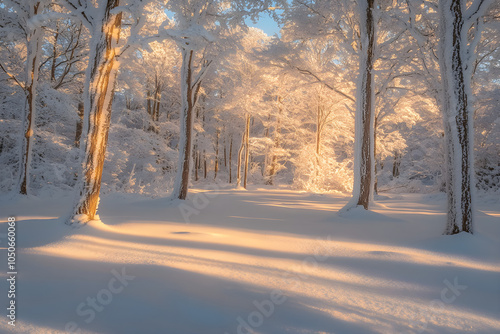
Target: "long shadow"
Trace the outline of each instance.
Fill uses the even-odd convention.
[[[391,261],[379,259],[362,259],[351,257],[333,256],[320,264],[321,268],[330,269],[336,272],[347,274],[354,274],[367,279],[358,283],[335,279],[335,275],[327,279],[312,272],[304,273],[308,278],[324,286],[335,286],[342,290],[364,291],[368,294],[391,296],[397,299],[402,298],[414,298],[415,292],[414,288],[422,285],[435,287],[431,290],[417,292],[420,296],[431,299],[437,296],[443,288],[443,280],[458,277],[462,279],[469,277],[477,277],[478,273],[475,269],[456,267],[451,267],[445,272],[438,267],[434,264],[423,264],[407,263],[403,260]],[[240,264],[233,261],[223,261],[190,255],[171,253],[167,251],[155,250],[142,250],[140,246],[136,248],[124,248],[123,252],[143,253],[140,258],[159,256],[163,258],[172,258],[179,262],[192,261],[195,265],[200,263],[213,267],[230,267],[234,270],[252,275],[258,273],[262,276],[273,278],[281,277],[284,271],[261,265]],[[106,252],[106,239],[102,242],[87,240],[80,242],[82,247],[103,247],[102,251]],[[485,272],[481,274],[485,283],[489,281],[493,282],[499,277],[498,273]],[[373,286],[366,283],[373,279],[391,282],[387,287]],[[487,286],[485,291],[478,291],[487,297]],[[305,275],[297,272],[296,276]],[[186,249],[192,249],[189,245]],[[293,255],[287,257],[293,259]],[[435,273],[429,276],[431,272]],[[113,248],[119,247],[115,245]]]
[[[55,218],[57,219],[25,219],[16,221],[16,238],[17,248],[31,248],[45,245],[59,241],[68,236],[74,234],[77,229],[69,227],[61,219]],[[5,222],[0,225],[0,233],[6,233],[8,225]]]
[[[20,277],[19,289],[20,293],[18,299],[23,308],[19,316],[28,322],[37,325],[62,330],[67,322],[74,321],[81,328],[100,333],[194,333],[236,333],[239,317],[248,321],[248,317],[257,310],[253,302],[261,302],[270,299],[270,290],[247,285],[217,277],[165,267],[146,265],[125,265],[127,274],[135,277],[121,293],[114,295],[112,300],[88,325],[85,321],[86,317],[79,316],[76,311],[78,305],[86,302],[87,297],[95,298],[99,291],[106,289],[112,276],[111,269],[121,270],[120,266],[114,264],[89,262],[63,258],[45,258],[40,262],[40,256],[31,255],[26,268],[24,277]],[[287,328],[296,328],[313,332],[343,332],[347,329],[359,333],[371,333],[370,328],[361,324],[354,324],[341,319],[336,319],[308,307],[301,302],[290,299],[280,305],[276,305],[273,313],[268,317],[263,317],[263,323],[255,329],[267,333],[285,333]]]
[[[261,303],[270,299],[271,289],[235,282],[231,280],[204,274],[161,266],[140,264],[125,264],[126,274],[136,276],[121,293],[113,296],[113,301],[100,312],[96,312],[96,319],[89,324],[85,323],[84,318],[76,314],[76,307],[88,297],[94,297],[101,289],[105,289],[112,275],[111,268],[120,271],[122,265],[81,261],[73,259],[47,257],[41,262],[39,256],[32,255],[26,269],[26,276],[21,280],[19,301],[24,305],[24,319],[37,325],[60,329],[67,321],[75,321],[81,328],[103,333],[236,333],[239,316],[247,322],[250,315],[257,310],[253,302]],[[282,305],[276,305],[271,315],[263,318],[262,324],[255,329],[263,333],[317,332],[334,333],[375,333],[380,331],[370,328],[370,323],[363,323],[359,318],[380,321],[389,328],[405,326],[404,320],[384,310],[343,304],[313,297],[287,295],[287,299]],[[452,333],[453,330],[442,325],[437,333]],[[342,319],[322,311],[334,311],[342,315]]]

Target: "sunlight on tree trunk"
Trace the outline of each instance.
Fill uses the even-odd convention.
[[[91,61],[87,74],[87,82],[85,103],[86,141],[85,156],[83,164],[83,173],[81,180],[79,198],[74,211],[74,219],[83,222],[95,219],[98,206],[102,175],[108,138],[114,87],[118,66],[116,59],[116,47],[121,27],[121,14],[114,15],[110,12],[119,5],[119,0],[108,0],[103,17],[102,26],[96,29],[91,46],[90,57]],[[78,214],[82,216],[77,219]]]

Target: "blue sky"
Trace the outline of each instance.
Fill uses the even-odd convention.
[[[251,22],[253,21],[249,19],[244,20],[249,27],[255,27],[260,29],[264,31],[267,35],[272,36],[276,34],[280,35],[279,34],[280,28],[273,18],[271,18],[267,13],[263,13],[259,16],[259,20],[255,23]],[[166,13],[168,17],[173,18],[174,14],[171,12],[167,10],[165,10]]]
[[[274,36],[272,35],[277,34],[279,35],[280,28],[276,22],[267,14],[263,12],[260,16],[259,20],[255,24],[249,19],[246,20],[247,25],[251,27],[256,27],[263,30],[264,32],[270,36]]]

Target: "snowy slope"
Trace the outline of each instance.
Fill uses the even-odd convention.
[[[101,199],[100,212],[101,220],[76,229],[63,225],[55,217],[66,213],[72,199],[70,195],[57,198],[0,199],[2,218],[0,233],[6,233],[5,215],[15,215],[18,220],[18,321],[14,332],[4,317],[0,325],[0,333],[65,333],[65,326],[81,329],[81,333],[274,333],[500,333],[500,212],[497,201],[478,203],[477,235],[440,236],[445,224],[445,196],[395,195],[380,198],[372,212],[354,210],[341,218],[336,213],[348,199],[338,195],[315,195],[284,190],[254,188],[249,191],[225,189],[214,191],[194,190],[186,203],[114,195]],[[6,270],[1,270],[1,296],[6,299]],[[1,263],[6,263],[6,253],[3,247]]]

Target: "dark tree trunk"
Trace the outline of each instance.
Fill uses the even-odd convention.
[[[229,156],[229,183],[232,183],[232,156],[233,140],[232,135],[230,139]]]
[[[199,179],[198,170],[199,172],[199,151],[198,153],[195,149],[195,165],[194,163],[195,169],[195,181],[198,181]]]
[[[208,178],[207,177],[207,161],[205,153],[204,154],[204,179]]]
[[[192,72],[193,50],[183,50],[182,77],[184,81],[182,84],[182,97],[181,130],[179,148],[179,160],[176,181],[174,188],[174,197],[185,200],[187,196],[189,183],[190,165],[190,161],[192,145],[192,131],[194,104],[193,98],[194,94],[192,84]]]
[[[358,93],[357,97],[355,146],[354,177],[353,196],[351,200],[341,211],[345,211],[357,206],[363,206],[364,209],[368,209],[372,196],[371,192],[373,185],[374,133],[374,95],[373,91],[374,87],[373,69],[375,45],[375,22],[373,12],[375,9],[375,0],[363,0],[359,2],[361,12],[360,19],[362,21],[360,35],[361,42],[360,59],[360,68],[358,82]]]
[[[374,194],[378,194],[378,169],[377,148],[377,130],[378,122],[376,117],[375,116],[373,132],[374,133],[373,138],[373,153],[374,161],[373,159],[374,169],[374,176],[373,174],[374,179],[374,183],[373,188]]]
[[[219,165],[219,144],[219,130],[217,130],[216,133],[216,140],[215,151],[214,170],[214,181],[216,178],[218,173]]]
[[[79,118],[76,123],[75,141],[74,142],[75,147],[79,148],[82,134],[83,127],[84,111],[84,104],[85,103],[81,102],[78,105],[78,114]]]
[[[464,27],[464,20],[463,13],[465,9],[461,0],[441,0],[439,4],[441,19],[440,54],[440,65],[443,84],[443,112],[446,146],[447,182],[448,208],[446,234],[456,234],[462,232],[473,233],[473,188],[472,184],[473,176],[473,112],[469,96],[471,92],[470,82],[471,76],[470,67],[462,57],[470,52],[469,47],[464,41],[464,36],[468,31]]]
[[[397,151],[394,152],[393,170],[392,172],[393,178],[395,178],[399,177],[400,173],[399,169],[401,161],[400,158],[400,153]]]

